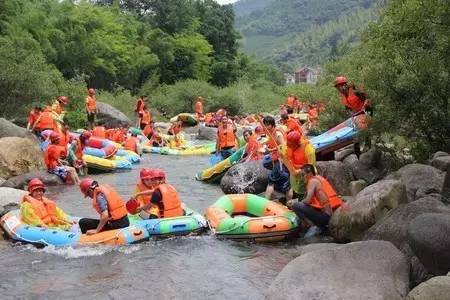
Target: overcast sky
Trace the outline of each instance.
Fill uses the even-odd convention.
[[[236,0],[216,0],[218,3],[223,4],[227,4],[232,3],[238,1]]]

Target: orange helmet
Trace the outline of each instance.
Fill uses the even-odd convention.
[[[154,173],[154,169],[146,168],[142,168],[140,172],[140,179],[143,180],[147,179],[151,179],[153,178],[155,174]]]
[[[89,130],[85,130],[81,133],[80,137],[84,138],[85,139],[89,139],[92,135],[92,134]]]
[[[166,173],[161,169],[155,169],[154,174],[155,172],[155,178],[160,178],[164,180],[166,180]]]
[[[88,196],[88,192],[91,187],[93,186],[94,180],[90,178],[86,178],[81,181],[79,185],[81,191],[84,195],[86,197]]]
[[[38,178],[34,178],[30,180],[28,184],[28,192],[31,193],[35,190],[39,189],[43,189],[45,192],[45,186],[43,182],[39,179]]]
[[[342,76],[337,76],[339,77],[336,77],[334,84],[334,86],[338,86],[348,83],[348,81],[346,77]]]
[[[96,89],[90,88],[88,90],[88,94],[90,95],[94,95],[96,91],[94,90]]]
[[[301,133],[295,130],[289,132],[287,136],[287,144],[290,145],[298,145],[300,143],[301,137]]]
[[[57,142],[60,138],[60,137],[59,133],[56,132],[52,132],[50,135],[50,140],[53,144],[53,142]]]
[[[66,105],[68,104],[68,97],[64,96],[60,96],[58,99],[58,102],[62,103]]]

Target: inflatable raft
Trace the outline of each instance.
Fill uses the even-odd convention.
[[[233,165],[239,161],[244,153],[245,149],[245,145],[238,150],[229,157],[227,159],[223,160],[211,167],[201,171],[196,174],[195,178],[200,181],[204,181],[208,183],[216,183],[220,181],[226,171]]]
[[[132,169],[132,163],[125,158],[117,156],[107,159],[89,155],[83,154],[83,159],[87,164],[89,171],[97,171],[110,172],[118,170],[125,170]]]
[[[50,229],[30,226],[21,222],[19,210],[12,211],[4,215],[0,220],[0,224],[9,237],[14,241],[33,244],[37,246],[43,246],[52,245],[57,247],[97,245],[112,245],[116,246],[133,244],[145,241],[151,238],[161,238],[176,235],[186,235],[201,232],[207,228],[207,223],[203,216],[186,208],[186,215],[181,217],[160,219],[143,220],[136,216],[130,216],[130,226],[122,229],[113,230],[102,232],[92,235],[81,234],[79,230],[78,226],[73,226],[73,231],[65,231],[58,229]],[[76,222],[79,218],[73,218]]]
[[[171,122],[181,121],[184,125],[190,126],[194,126],[198,124],[198,122],[195,114],[185,113],[181,113],[177,115],[170,119]]]
[[[114,156],[117,152],[118,151],[118,147],[111,141],[106,139],[96,137],[92,137],[87,140],[87,144],[83,151],[83,154],[89,155],[101,158],[110,158]]]
[[[123,158],[130,162],[131,163],[140,163],[141,159],[141,157],[136,153],[132,151],[123,149],[118,149],[115,156]]]
[[[283,205],[252,194],[233,194],[222,196],[211,206],[206,210],[205,215],[212,231],[218,238],[226,238],[240,240],[273,241],[282,240],[295,235],[298,231],[298,220],[296,214]]]

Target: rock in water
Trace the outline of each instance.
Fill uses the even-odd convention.
[[[432,278],[416,287],[408,294],[406,300],[450,300],[450,276],[438,276]]]
[[[98,111],[97,116],[97,122],[108,128],[112,128],[119,127],[126,125],[132,125],[131,120],[123,113],[117,109],[110,105],[103,102],[97,102],[97,107]]]
[[[357,194],[354,200],[349,202],[344,206],[336,210],[330,220],[329,228],[332,235],[339,241],[356,241],[362,239],[368,229],[387,214],[388,211],[395,208],[399,205],[406,202],[406,193],[404,185],[399,180],[383,180],[367,187]]]
[[[11,188],[4,187],[0,187],[0,216],[1,216],[6,213],[10,210],[19,208],[19,204],[21,200],[24,195],[29,194],[25,191]]]
[[[408,284],[409,268],[405,256],[389,242],[381,241],[364,241],[344,245],[328,244],[316,244],[305,246],[301,255],[289,263],[279,274],[271,285],[267,293],[267,299],[325,299],[329,300],[376,299],[384,299],[397,300],[404,299],[409,289]]]
[[[429,272],[435,275],[446,275],[450,270],[450,257],[449,253],[450,245],[450,213],[426,213],[420,215],[410,222],[408,230],[409,236],[409,243],[411,248],[415,254]]]
[[[0,138],[0,177],[4,178],[8,178],[44,168],[43,153],[41,152],[38,144],[27,138],[11,137]]]
[[[261,161],[251,161],[249,162],[243,163],[232,166],[226,173],[221,180],[220,186],[222,190],[225,194],[246,193],[258,194],[265,191],[268,183],[268,177],[269,171],[265,169],[262,165]]]
[[[351,174],[342,162],[336,161],[318,161],[317,164],[318,173],[330,181],[330,182],[336,191],[339,195],[350,195],[349,185],[353,178]]]
[[[33,134],[26,130],[26,128],[20,127],[9,121],[3,118],[0,118],[0,138],[7,137],[19,137],[26,138],[24,137],[34,138]]]
[[[367,240],[384,240],[389,241],[394,244],[397,248],[403,252],[410,261],[411,267],[411,283],[414,286],[426,279],[428,273],[423,265],[418,259],[410,247],[409,242],[408,227],[410,222],[416,218],[416,217],[425,213],[450,213],[450,208],[445,205],[440,201],[432,197],[426,197],[407,204],[403,204],[389,212],[384,218],[380,220],[367,231],[365,238]]]
[[[389,178],[397,179],[401,181],[406,187],[408,202],[411,202],[430,194],[439,194],[442,188],[444,179],[444,174],[439,170],[433,167],[427,165],[421,164],[411,164],[403,167],[388,177]]]
[[[213,127],[203,126],[205,125],[199,125],[198,132],[198,136],[197,138],[201,140],[213,140],[215,141],[217,137],[217,128]]]
[[[15,188],[24,189],[30,180],[34,178],[38,178],[46,185],[54,185],[65,184],[57,175],[48,173],[48,172],[44,170],[42,171],[35,171],[24,174],[10,178],[0,186]]]

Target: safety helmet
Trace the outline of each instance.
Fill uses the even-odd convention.
[[[43,189],[45,191],[46,188],[44,184],[41,180],[37,178],[34,178],[30,180],[28,184],[28,192],[31,193],[35,190],[38,189]]]
[[[68,97],[64,96],[61,96],[57,98],[58,102],[62,103],[66,105],[68,102]]]
[[[348,81],[346,77],[342,76],[337,76],[339,77],[336,77],[334,84],[334,86],[339,86],[347,83]]]
[[[89,189],[93,186],[94,180],[90,178],[86,178],[81,181],[79,185],[81,191],[84,195],[86,198],[88,195],[88,193]]]
[[[59,133],[55,132],[52,132],[50,135],[50,140],[51,142],[55,142],[59,140],[60,138],[60,137]]]
[[[80,137],[84,138],[85,139],[89,139],[92,135],[92,134],[89,130],[85,130],[81,133]]]
[[[166,180],[166,172],[165,174],[164,170],[160,169],[155,169],[155,178],[160,178],[164,180]]]
[[[263,128],[261,126],[257,126],[255,129],[255,133],[258,134],[262,134],[263,132]]]
[[[295,130],[289,132],[287,136],[287,141],[288,145],[298,145],[300,143],[301,137],[301,133]]]
[[[140,179],[143,180],[148,179],[152,179],[154,176],[154,169],[147,168],[143,168],[142,170],[141,168],[140,175]]]

